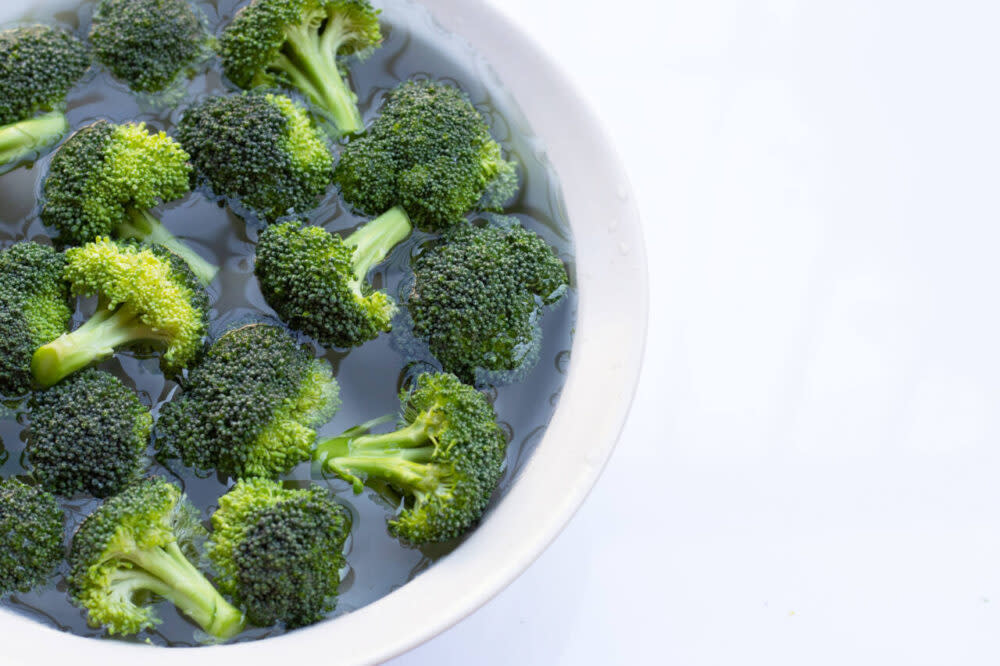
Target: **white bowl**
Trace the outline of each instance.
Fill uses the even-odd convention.
[[[423,574],[391,594],[346,616],[275,638],[244,644],[179,650],[148,647],[69,635],[6,611],[0,611],[0,635],[4,636],[3,663],[17,666],[52,662],[70,655],[77,666],[135,663],[176,666],[180,657],[187,666],[239,663],[248,666],[292,662],[312,657],[337,665],[376,663],[402,653],[450,627],[488,601],[524,571],[556,537],[583,502],[604,467],[622,430],[638,380],[647,330],[648,293],[646,260],[641,229],[629,182],[616,153],[598,122],[566,79],[542,51],[498,11],[481,0],[421,0],[443,27],[467,39],[491,66],[518,103],[535,133],[540,137],[561,181],[576,244],[579,310],[568,380],[551,424],[522,473],[503,500],[463,545]],[[27,13],[39,19],[54,8],[76,5],[72,0],[8,0],[0,4],[0,22],[19,20]]]

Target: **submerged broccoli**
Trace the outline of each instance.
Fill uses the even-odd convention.
[[[419,229],[437,231],[457,224],[471,209],[497,210],[517,192],[516,166],[503,158],[501,148],[493,139],[484,118],[472,105],[465,94],[452,86],[440,83],[411,81],[403,84],[391,93],[381,115],[364,135],[353,139],[345,148],[334,174],[346,201],[365,214],[378,215],[397,205],[402,206]]]
[[[90,67],[90,55],[86,46],[68,31],[40,25],[12,29],[0,32],[0,170],[29,158],[54,145],[70,129],[64,113],[65,96]]]
[[[105,626],[110,634],[130,635],[155,626],[159,621],[148,602],[153,596],[165,598],[214,638],[229,639],[243,630],[243,615],[225,600],[190,560],[198,558],[195,542],[206,534],[196,509],[186,500],[179,488],[160,479],[145,479],[108,500],[82,523],[74,537],[69,558],[71,570],[68,578],[72,599],[87,611],[92,626]]]
[[[206,331],[208,303],[204,288],[185,262],[163,248],[102,238],[85,246],[67,249],[65,277],[76,294],[100,296],[97,312],[80,327],[39,348],[33,355],[31,367],[36,381],[43,386],[50,386],[77,370],[113,354],[117,348],[137,343],[149,343],[163,350],[161,363],[168,372],[180,371],[196,358]]]
[[[325,142],[301,107],[284,95],[241,95],[210,98],[186,111],[177,129],[177,135],[197,170],[196,179],[205,182],[217,196],[237,199],[268,222],[288,215],[305,213],[316,206],[331,184],[333,157]]]
[[[56,153],[44,184],[45,200],[41,215],[44,223],[57,229],[63,242],[70,244],[84,244],[102,236],[112,236],[135,239],[165,247],[188,262],[195,274],[207,284],[212,281],[218,269],[172,235],[149,211],[161,201],[166,202],[181,198],[188,192],[191,169],[188,156],[179,144],[162,132],[150,134],[144,123],[117,125],[102,120],[79,130]]]
[[[403,506],[402,511],[389,522],[390,532],[413,544],[444,541],[462,535],[481,517],[501,477],[507,442],[496,422],[494,410],[482,394],[450,374],[424,374],[417,378],[415,390],[402,392],[402,428],[387,434],[367,434],[371,427],[385,420],[381,419],[347,431],[343,435],[318,443],[314,458],[322,471],[334,474],[352,483],[355,493],[360,493],[364,485],[369,485],[394,504]]]
[[[193,74],[196,65],[210,57],[212,42],[204,18],[185,0],[101,0],[94,13],[90,36],[98,60],[110,69],[116,77],[125,81],[135,91],[150,93],[160,93],[185,76]]]
[[[245,611],[250,622],[259,626],[269,626],[281,621],[290,629],[316,623],[335,607],[341,572],[346,563],[343,552],[351,526],[350,513],[335,501],[329,491],[315,486],[306,490],[286,490],[277,482],[259,479],[240,482],[219,501],[219,508],[212,517],[213,533],[205,549],[218,574],[217,581],[220,590],[231,597]]]
[[[540,237],[515,223],[504,227],[462,226],[446,234],[438,245],[420,255],[413,263],[415,279],[407,304],[415,335],[423,340],[446,371],[454,373],[467,382],[480,381],[512,371],[524,372],[533,364],[541,333],[538,323],[542,304],[553,304],[562,297],[568,284],[568,275],[563,263]]]
[[[29,486],[15,479],[0,480],[0,596],[15,592],[27,592],[43,583],[54,570],[63,557],[63,514],[52,495],[39,488]]]
[[[345,239],[317,227],[305,227],[293,222],[271,227],[261,235],[257,248],[255,271],[268,304],[292,327],[314,337],[323,344],[344,347],[358,346],[391,329],[391,322],[398,309],[394,300],[384,292],[373,290],[366,280],[369,271],[384,260],[392,248],[412,233],[409,220],[402,208],[394,208],[390,212],[367,224]]]
[[[142,476],[144,454],[148,445],[152,419],[149,409],[142,404],[137,395],[113,375],[93,369],[87,369],[34,396],[31,401],[30,424],[27,430],[27,457],[33,468],[33,474],[46,489],[56,494],[69,497],[78,492],[85,492],[102,499],[119,492]]]
[[[239,12],[220,37],[220,51],[226,76],[241,88],[285,86],[301,91],[329,119],[340,133],[348,134],[362,130],[364,126],[357,104],[357,97],[344,79],[341,57],[351,55],[363,57],[382,42],[377,10],[366,0],[255,0]]]
[[[21,242],[0,252],[0,393],[7,395],[25,394],[32,387],[31,360],[36,349],[65,333],[71,316],[69,284],[63,279],[65,256],[50,247],[31,242]]]
[[[309,457],[316,438],[315,427],[328,421],[339,407],[339,389],[330,364],[304,351],[284,329],[266,324],[251,324],[226,332],[211,346],[198,366],[191,370],[181,396],[164,406],[157,425],[157,446],[164,457],[180,457],[184,463],[202,470],[214,469],[233,478],[272,477],[282,474]]]

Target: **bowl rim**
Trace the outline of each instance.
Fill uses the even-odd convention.
[[[109,657],[123,658],[130,652],[152,666],[175,663],[178,649],[192,666],[215,664],[220,657],[235,658],[250,666],[301,655],[330,654],[338,664],[375,664],[399,655],[440,634],[480,608],[521,575],[561,533],[594,487],[621,435],[638,386],[647,337],[649,304],[648,268],[638,207],[622,162],[596,115],[553,59],[493,3],[483,0],[418,0],[443,28],[470,42],[509,92],[540,139],[561,183],[576,247],[579,308],[567,380],[558,406],[539,445],[502,501],[460,547],[410,582],[381,599],[339,618],[267,640],[223,646],[164,649],[113,641],[100,641],[60,632],[10,612],[0,612],[0,626],[5,626],[7,664],[46,663],[45,656],[73,654],[78,666],[107,665]],[[60,0],[24,0],[10,3],[20,14]],[[542,515],[529,512],[533,506],[549,506]],[[586,423],[575,417],[587,413]]]

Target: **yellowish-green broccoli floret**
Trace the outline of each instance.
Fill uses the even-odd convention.
[[[63,557],[63,514],[53,496],[40,488],[29,486],[18,480],[13,478],[0,481],[0,597],[16,592],[27,592],[40,585],[51,575]]]

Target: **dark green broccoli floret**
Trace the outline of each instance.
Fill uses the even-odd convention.
[[[105,627],[110,634],[130,635],[155,626],[159,621],[149,603],[152,597],[166,598],[211,636],[227,640],[242,631],[245,622],[242,613],[226,601],[191,561],[199,559],[195,543],[206,535],[197,511],[186,499],[178,487],[159,479],[146,479],[131,486],[122,493],[111,498],[83,522],[74,537],[69,559],[71,569],[68,579],[71,598],[87,612],[90,625]]]
[[[22,242],[0,252],[0,394],[19,395],[28,392],[32,383],[31,361],[34,350],[65,333],[71,316],[69,284],[63,279],[65,256],[50,247],[31,242]]]
[[[281,621],[289,628],[302,627],[316,622],[335,607],[341,572],[346,563],[343,552],[351,526],[350,514],[324,489],[314,487],[304,490],[286,490],[277,482],[261,479],[241,482],[219,500],[219,508],[212,517],[213,533],[205,548],[216,571],[218,588],[245,611],[250,622],[259,626],[269,626]]]
[[[141,403],[137,395],[113,375],[93,369],[87,369],[34,396],[31,401],[30,424],[27,430],[27,457],[33,468],[33,475],[48,491],[68,497],[82,491],[103,499],[117,493],[141,476],[152,423],[150,410]]]
[[[346,239],[318,227],[303,227],[296,221],[270,227],[261,236],[257,247],[255,271],[268,304],[292,327],[314,337],[323,344],[344,347],[358,346],[391,329],[391,322],[398,309],[394,300],[386,294],[372,289],[366,278],[372,268],[383,261],[394,246],[406,238],[412,231],[408,218],[401,208],[395,208],[387,214],[367,224]]]
[[[193,361],[199,352],[207,326],[208,300],[203,286],[184,261],[161,247],[101,238],[84,246],[66,250],[66,265],[64,276],[76,294],[99,297],[98,311],[80,327],[39,348],[34,354],[31,365],[35,380],[42,386],[50,386],[72,373],[94,362],[112,355],[117,348],[138,343],[147,343],[162,350],[161,364],[167,372],[177,372]]]
[[[386,434],[367,434],[370,428],[384,418],[350,430],[342,435],[319,443],[314,458],[322,471],[334,474],[352,483],[355,493],[360,493],[364,485],[369,485],[395,505],[404,504],[401,512],[389,522],[390,532],[413,544],[443,541],[463,535],[483,514],[502,474],[507,441],[496,422],[494,410],[482,394],[450,374],[424,374],[417,378],[415,389],[401,392],[402,420],[400,429]]]
[[[180,457],[184,463],[202,470],[215,470],[235,478],[272,477],[282,474],[309,457],[316,438],[315,427],[328,421],[339,407],[339,388],[329,363],[306,353],[283,328],[262,324],[251,324],[226,332],[208,349],[203,360],[190,371],[181,396],[164,406],[157,424],[157,447],[163,457]]]
[[[242,95],[210,98],[186,110],[177,130],[177,136],[190,155],[197,172],[196,179],[207,184],[216,196],[236,199],[268,222],[288,215],[301,214],[313,209],[331,184],[333,158],[327,145],[310,120],[303,108],[284,95]]]
[[[185,0],[101,0],[94,12],[90,36],[98,60],[136,91],[152,93],[162,92],[180,79],[193,73],[197,64],[207,59],[211,52],[212,40],[207,30],[205,18]]]
[[[86,46],[68,31],[40,25],[12,29],[0,32],[0,169],[27,159],[56,144],[69,128],[64,112],[65,96],[90,67],[90,55]]]
[[[191,168],[188,155],[179,144],[164,133],[149,133],[144,123],[116,125],[106,121],[99,121],[76,132],[55,154],[44,184],[44,205],[41,215],[44,223],[57,229],[62,243],[83,244],[105,235],[134,239],[165,247],[188,262],[192,269],[206,284],[212,281],[218,269],[172,235],[149,211],[159,203],[179,199],[189,192]]]
[[[542,304],[556,303],[565,292],[568,282],[566,267],[541,238],[515,223],[502,227],[462,226],[446,234],[441,242],[419,256],[413,263],[415,279],[407,304],[415,335],[426,341],[430,351],[446,370],[469,382],[482,379],[483,375],[523,369],[529,365],[540,334],[538,323]]]
[[[396,205],[402,206],[418,228],[428,231],[445,229],[459,222],[471,209],[498,210],[517,190],[516,167],[503,158],[500,146],[494,141],[484,118],[472,105],[465,94],[453,87],[442,83],[412,81],[403,84],[391,93],[381,115],[363,136],[355,137],[345,148],[334,174],[346,201],[366,215],[379,215]]]
[[[0,596],[15,592],[27,592],[45,582],[64,556],[63,543],[63,514],[52,495],[39,488],[29,486],[13,478],[0,481]]]
[[[364,126],[357,104],[357,97],[345,79],[341,58],[350,55],[364,57],[383,40],[376,11],[367,0],[255,0],[239,12],[220,38],[220,51],[226,76],[241,88],[285,86],[300,91],[325,115],[339,133],[352,133],[362,130]]]

